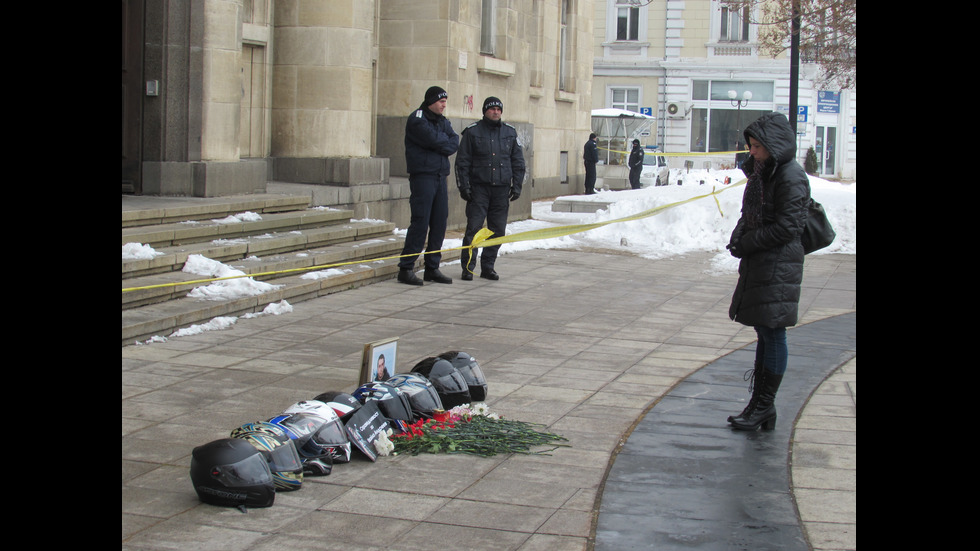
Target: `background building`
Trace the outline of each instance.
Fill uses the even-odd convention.
[[[640,139],[643,145],[659,145],[667,152],[732,152],[743,139],[741,129],[764,113],[779,110],[790,116],[789,56],[774,58],[758,55],[758,26],[749,23],[748,13],[731,12],[720,0],[659,0],[649,3],[626,0],[598,0],[594,2],[594,27],[593,108],[613,107],[651,114],[658,118],[654,131]],[[821,159],[820,176],[856,179],[856,91],[821,90],[814,83],[817,65],[801,62],[798,98],[798,160],[802,163],[808,147],[813,147]],[[668,157],[672,167],[682,167],[686,161],[701,169],[708,162],[715,168],[734,163],[733,155],[709,155],[693,157]],[[748,90],[752,99],[739,102]],[[729,91],[735,92],[736,102],[729,97]]]

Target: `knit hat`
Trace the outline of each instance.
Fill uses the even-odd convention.
[[[503,105],[500,99],[496,97],[490,96],[485,99],[482,109],[482,112],[485,114],[488,109],[492,107],[498,107],[502,112],[503,108]]]
[[[448,95],[446,91],[440,87],[436,86],[432,86],[426,91],[425,96],[424,105],[427,106],[431,105],[444,98],[448,98]]]

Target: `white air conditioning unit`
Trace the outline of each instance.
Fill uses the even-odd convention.
[[[690,110],[687,102],[668,102],[665,107],[666,116],[669,118],[683,119],[687,116]]]

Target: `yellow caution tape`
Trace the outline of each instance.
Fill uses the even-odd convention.
[[[706,153],[702,152],[672,153],[663,152],[658,150],[642,149],[646,154],[662,156],[674,156],[678,157],[689,156],[729,155],[732,155],[740,153],[748,153],[748,150],[736,151],[728,151],[710,152]],[[630,154],[632,151],[625,151],[603,148],[599,147],[599,149],[621,154]]]
[[[708,197],[713,197],[720,213],[724,216],[717,195],[726,190],[743,185],[747,182],[746,178],[720,189],[713,188],[710,193],[692,197],[684,200],[660,206],[628,216],[602,222],[561,226],[533,230],[492,238],[493,232],[484,227],[476,233],[470,245],[436,251],[425,251],[420,254],[429,254],[466,249],[472,254],[472,249],[500,245],[506,243],[556,238],[587,231],[612,224],[637,220],[649,217],[675,207]],[[267,272],[247,274],[208,279],[127,288],[123,288],[122,292],[186,285],[202,284],[225,280],[317,270],[341,266],[399,258],[416,255],[410,254],[347,262]]]

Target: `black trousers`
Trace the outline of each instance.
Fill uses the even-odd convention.
[[[594,193],[594,189],[597,177],[596,168],[596,164],[586,162],[585,165],[586,174],[585,179],[585,190],[586,194],[590,194]]]
[[[446,230],[449,211],[448,205],[447,176],[423,175],[412,175],[410,179],[410,200],[411,217],[402,254],[398,264],[400,269],[412,269],[418,256],[426,245],[426,237],[428,237],[427,251],[442,251]],[[441,253],[429,253],[424,256],[424,265],[426,269],[437,269],[441,261]]]
[[[504,236],[508,217],[510,186],[494,186],[474,183],[471,187],[471,198],[466,205],[467,224],[462,243],[464,247],[468,246],[477,232],[482,228],[485,220],[487,229],[493,232],[493,238]],[[500,245],[483,248],[480,257],[481,270],[486,271],[493,270]],[[472,272],[475,268],[477,253],[472,249],[465,249],[462,255],[463,270]]]
[[[630,169],[629,176],[629,180],[631,189],[641,189],[640,177],[642,172],[642,166],[638,166]]]

